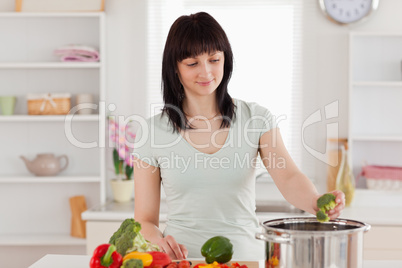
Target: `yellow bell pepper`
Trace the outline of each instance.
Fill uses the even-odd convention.
[[[276,257],[275,255],[271,257],[268,261],[272,268],[273,267],[277,266],[279,265],[279,261],[277,257],[277,255]]]
[[[142,261],[144,267],[150,266],[153,260],[153,258],[151,254],[143,252],[134,251],[127,254],[123,257],[123,263],[125,260],[132,259],[138,259]]]
[[[220,267],[220,264],[218,262],[214,261],[213,263],[209,264],[202,264],[198,266],[201,268],[216,268]]]

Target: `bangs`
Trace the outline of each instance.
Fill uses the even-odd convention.
[[[202,30],[206,27],[196,24],[191,27],[181,32],[184,34],[176,40],[182,40],[182,42],[175,47],[175,57],[179,63],[186,58],[192,58],[196,57],[201,54],[206,53],[211,54],[215,52],[220,51],[224,52],[228,50],[225,44],[225,37],[219,35],[217,31],[209,30]]]

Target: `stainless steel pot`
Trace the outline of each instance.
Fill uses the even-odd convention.
[[[263,222],[261,224],[264,229],[264,233],[256,233],[255,238],[266,241],[266,267],[285,268],[357,268],[362,267],[363,257],[363,234],[370,229],[370,225],[356,221],[344,219],[339,219],[324,223],[318,222],[315,217],[298,217],[294,218],[277,219]]]

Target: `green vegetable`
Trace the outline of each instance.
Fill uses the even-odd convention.
[[[108,243],[116,246],[118,252],[123,256],[132,251],[138,251],[142,252],[151,251],[159,251],[159,246],[152,244],[144,238],[140,232],[141,226],[139,222],[137,222],[132,218],[123,221],[121,225],[117,231],[113,234]]]
[[[317,207],[323,211],[325,212],[335,208],[336,204],[335,199],[336,198],[334,194],[329,193],[322,195],[317,201]]]
[[[327,213],[332,209],[334,209],[336,205],[335,199],[336,199],[335,195],[330,193],[329,193],[322,195],[317,201],[317,206],[319,209],[319,210],[316,215],[318,221],[321,222],[326,222],[330,220],[330,219]]]
[[[124,261],[122,266],[120,267],[123,268],[143,268],[144,266],[143,267],[143,262],[141,260],[137,259],[129,259]]]
[[[211,263],[215,261],[219,263],[225,263],[230,261],[233,255],[233,246],[229,239],[225,237],[221,236],[216,236],[211,238],[205,242],[201,249],[201,253],[205,258],[206,263],[210,264]]]
[[[318,221],[321,222],[326,222],[330,220],[330,219],[326,213],[321,210],[319,210],[316,215]]]

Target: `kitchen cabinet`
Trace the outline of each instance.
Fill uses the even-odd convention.
[[[351,161],[355,177],[358,177],[362,167],[366,164],[373,165],[402,166],[402,126],[399,122],[402,115],[402,105],[400,105],[402,97],[402,71],[401,67],[402,55],[402,33],[395,33],[351,32],[350,36],[349,53],[350,58],[349,91],[349,141],[351,156]],[[364,181],[360,180],[357,184],[364,188]]]
[[[395,226],[373,225],[370,231],[365,234],[364,239],[364,259],[369,260],[402,260],[402,226]]]
[[[0,34],[1,38],[0,63],[0,95],[13,95],[18,97],[14,115],[5,116],[0,114],[0,166],[0,267],[23,267],[47,253],[85,254],[86,239],[70,237],[70,228],[71,216],[69,204],[69,197],[84,194],[88,207],[105,202],[105,127],[106,123],[105,104],[105,17],[103,12],[79,13],[29,13],[1,12],[0,17]],[[71,93],[71,107],[75,107],[75,98],[77,94],[88,93],[94,96],[97,109],[92,114],[48,115],[27,115],[27,101],[26,97],[28,93]],[[66,170],[56,176],[50,177],[36,177],[29,173],[20,155],[32,160],[38,153],[53,153],[57,156],[66,154],[70,162]],[[101,61],[97,62],[62,62],[53,53],[54,49],[70,44],[86,45],[99,49]],[[3,263],[10,257],[18,254],[27,258],[17,258],[11,263]]]
[[[402,196],[399,191],[376,190],[356,189],[355,198],[350,207],[346,207],[341,214],[341,218],[351,219],[367,223],[371,225],[371,229],[365,233],[363,238],[364,246],[363,258],[366,260],[402,260],[402,245],[400,242],[402,239]]]

